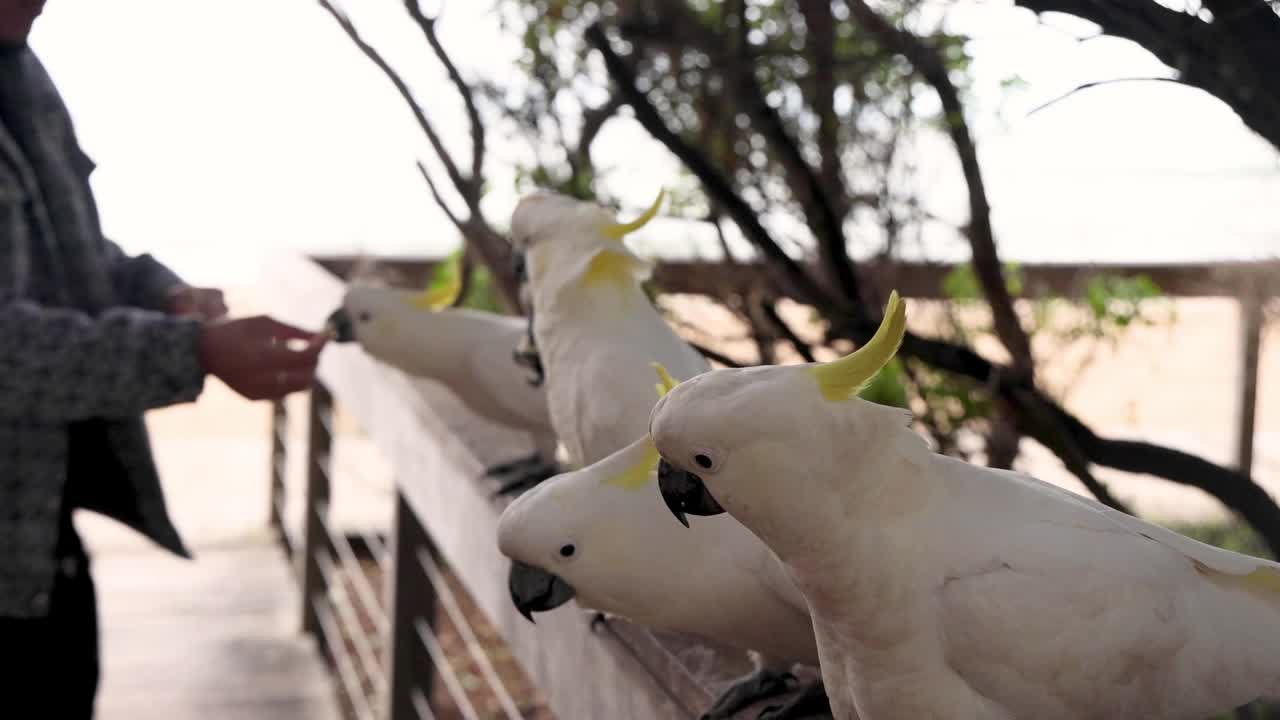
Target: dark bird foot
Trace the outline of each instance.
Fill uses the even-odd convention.
[[[536,349],[532,349],[526,350],[518,348],[513,351],[513,360],[516,365],[529,371],[532,375],[528,380],[529,384],[534,387],[541,387],[545,380],[545,373],[540,358],[540,356]]]
[[[545,459],[540,455],[535,454],[506,463],[492,466],[486,470],[485,476],[502,479],[499,488],[493,493],[493,497],[518,495],[560,472],[558,465]]]
[[[603,613],[597,612],[593,614],[589,627],[590,631],[594,633],[608,628],[609,622],[608,617]]]
[[[821,681],[803,684],[800,692],[781,705],[772,705],[766,708],[757,716],[757,720],[809,720],[815,718],[832,718],[829,700]]]
[[[758,670],[737,680],[721,695],[707,712],[700,716],[700,720],[728,720],[733,714],[756,701],[777,696],[794,688],[798,682],[795,676],[789,672],[781,672],[767,667],[763,667]]]

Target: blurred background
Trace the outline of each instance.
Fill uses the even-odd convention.
[[[632,218],[666,188],[662,215],[628,242],[657,265],[653,295],[682,333],[730,365],[829,357],[867,338],[891,287],[915,299],[911,329],[946,346],[906,355],[869,390],[872,399],[911,407],[939,449],[980,462],[1021,469],[1206,539],[1264,555],[1280,544],[1280,348],[1276,344],[1280,286],[1280,24],[1275,3],[1159,0],[1087,4],[1070,0],[819,2],[745,0],[303,1],[191,3],[185,0],[51,1],[30,41],[66,98],[85,149],[98,165],[93,180],[106,232],[130,252],[151,252],[193,283],[223,287],[237,315],[273,308],[274,265],[283,254],[318,258],[337,273],[415,286],[458,271],[470,275],[469,305],[514,311],[505,230],[518,198],[541,187],[597,200]],[[258,536],[265,528],[270,409],[242,402],[212,381],[198,404],[155,412],[149,417],[177,521],[198,549]],[[348,502],[333,505],[352,526],[376,526],[392,496],[392,473],[353,423],[339,424],[353,478]],[[142,546],[123,530],[82,517],[95,548],[122,551]],[[977,351],[977,366],[947,348]]]

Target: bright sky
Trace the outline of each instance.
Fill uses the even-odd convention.
[[[107,232],[129,250],[153,252],[196,282],[240,282],[263,248],[410,255],[448,252],[459,240],[428,195],[413,161],[432,157],[410,114],[389,84],[312,0],[51,0],[31,39],[70,107],[83,143],[98,164],[94,182]],[[1229,110],[1203,93],[1167,83],[1127,83],[1086,91],[1028,118],[1027,110],[1085,81],[1167,73],[1137,46],[1110,38],[1076,42],[1081,24],[1058,20],[1052,29],[1005,2],[966,3],[951,21],[972,34],[979,103],[975,113],[1002,252],[1012,260],[1173,260],[1280,257],[1280,155],[1249,132]],[[396,0],[346,0],[362,30],[400,67],[455,148],[467,147],[459,103]],[[500,34],[488,0],[446,2],[439,32],[468,77],[501,78],[509,69],[517,44]],[[613,189],[634,208],[648,203],[657,187],[675,181],[675,163],[664,153],[642,151],[647,140],[630,120],[613,122],[597,146],[596,157],[614,169]],[[949,145],[926,149],[933,171],[928,202],[937,211],[963,220],[963,193]],[[676,222],[655,222],[640,246],[687,253],[698,231]],[[518,146],[494,133],[490,139],[494,178],[508,177]],[[490,218],[504,225],[516,198],[498,184],[487,205]],[[1008,100],[998,121],[999,80],[1017,72],[1030,86]],[[937,237],[935,253],[952,254],[960,248],[950,236]]]

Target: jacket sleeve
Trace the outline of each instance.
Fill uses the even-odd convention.
[[[179,276],[148,253],[130,257],[115,243],[109,239],[104,238],[105,251],[114,288],[124,304],[134,307],[163,312],[167,310],[169,291],[186,284]]]
[[[77,310],[44,307],[22,300],[0,299],[0,417],[53,423],[72,422],[93,417],[119,418],[136,417],[147,410],[194,399],[202,392],[205,373],[199,359],[200,320],[192,318],[179,318],[136,308],[113,308],[94,318]]]

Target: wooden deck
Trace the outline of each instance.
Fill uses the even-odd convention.
[[[196,561],[185,561],[154,550],[117,550],[94,554],[93,564],[99,599],[103,648],[103,679],[98,701],[97,720],[338,720],[335,690],[309,638],[298,632],[298,595],[279,547],[265,537],[224,546],[198,549]]]

